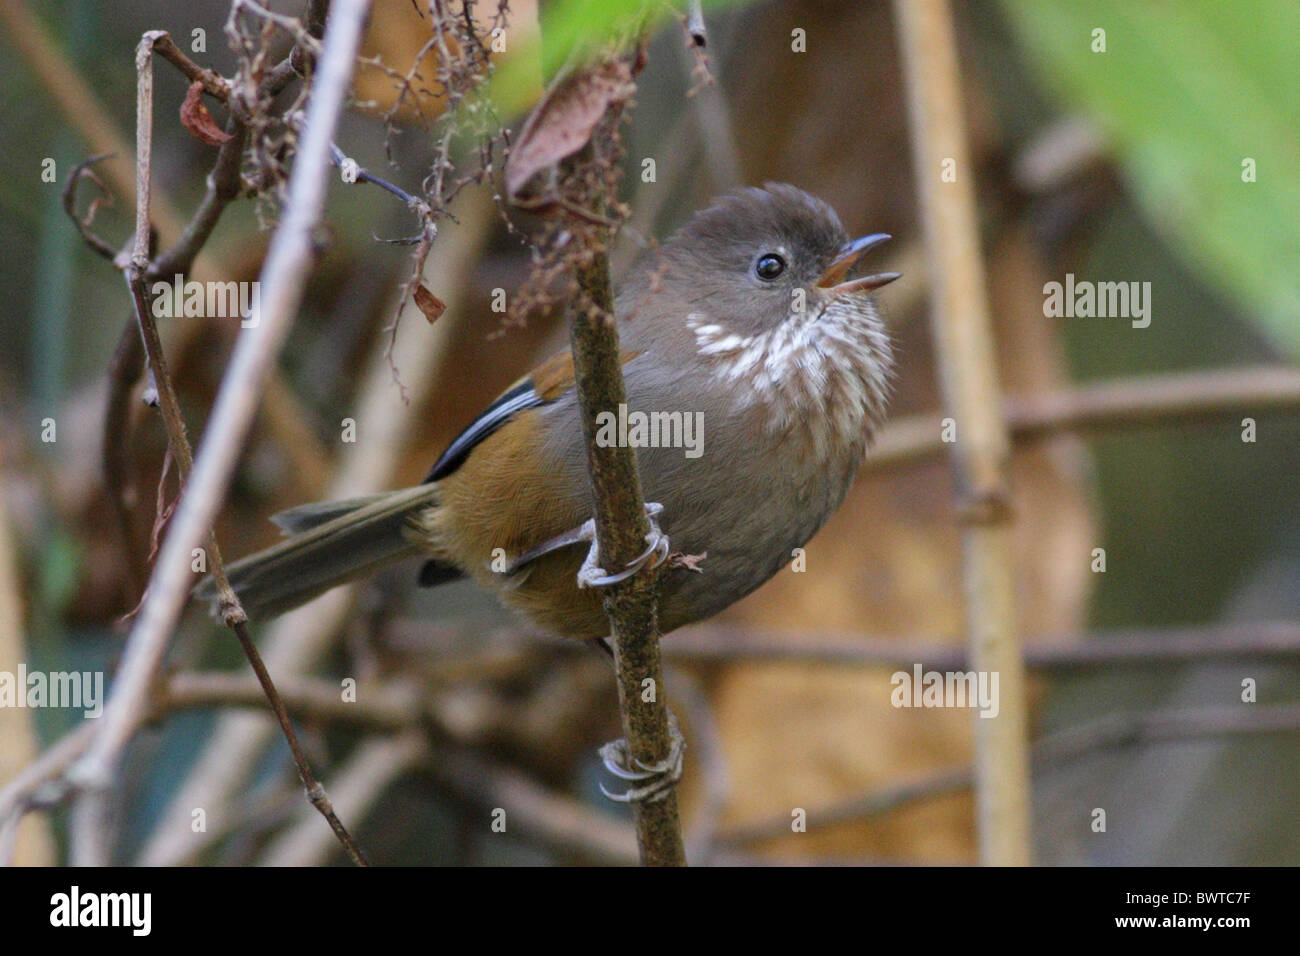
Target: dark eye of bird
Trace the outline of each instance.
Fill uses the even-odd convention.
[[[786,267],[786,262],[781,256],[769,253],[760,257],[755,266],[755,273],[761,279],[769,281],[777,278],[783,273]]]

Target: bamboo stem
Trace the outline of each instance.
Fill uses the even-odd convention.
[[[1013,546],[1007,477],[1010,441],[1002,415],[994,343],[988,312],[974,193],[974,173],[967,146],[955,39],[949,6],[942,0],[895,0],[906,77],[913,144],[931,285],[931,312],[945,406],[957,425],[953,457],[963,541],[964,588],[971,667],[999,676],[1000,708],[994,719],[974,718],[977,824],[980,861],[987,865],[1026,865],[1030,862],[1029,784],[1024,671],[1015,631]]]

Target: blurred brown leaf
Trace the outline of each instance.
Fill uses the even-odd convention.
[[[507,196],[512,203],[530,197],[536,180],[543,179],[563,160],[575,154],[587,144],[608,111],[616,109],[628,100],[634,91],[631,65],[620,57],[564,75],[554,82],[525,122],[513,147],[506,165],[505,182]]]
[[[413,297],[415,304],[420,310],[430,324],[432,324],[443,315],[446,309],[445,303],[431,292],[421,283],[416,286]]]
[[[180,110],[181,122],[194,137],[207,145],[219,146],[233,138],[218,127],[202,100],[202,96],[205,88],[202,81],[196,81],[190,85]]]

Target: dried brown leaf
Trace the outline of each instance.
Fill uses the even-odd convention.
[[[194,137],[208,145],[219,146],[233,138],[218,127],[202,100],[202,96],[205,88],[203,82],[196,80],[189,88],[180,110],[181,122]]]
[[[424,315],[428,322],[432,324],[444,314],[446,307],[445,303],[431,292],[422,284],[417,284],[413,295],[414,303]]]
[[[563,160],[575,154],[587,144],[607,111],[620,106],[628,100],[635,89],[629,64],[621,59],[612,59],[595,66],[574,71],[563,76],[553,83],[526,121],[511,151],[505,172],[506,195],[512,203],[528,197],[530,184],[549,173]]]

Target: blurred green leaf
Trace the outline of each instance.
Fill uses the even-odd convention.
[[[1088,2],[1044,3],[1039,0],[1000,0],[1014,29],[1048,80],[1074,106],[1092,117],[1109,137],[1134,196],[1165,240],[1213,285],[1246,307],[1277,344],[1300,357],[1300,129],[1300,85],[1296,81],[1296,45],[1300,32],[1300,4],[1292,0],[1181,0],[1175,3],[1152,0],[1092,0]],[[1257,182],[1243,182],[1243,160],[1254,159]],[[1093,52],[1093,30],[1104,29],[1106,52]]]
[[[76,590],[84,549],[81,539],[62,528],[51,526],[47,532],[44,542],[44,552],[40,556],[38,591],[40,607],[49,612],[52,618],[73,600]]]
[[[541,92],[541,77],[548,81],[572,58],[580,58],[607,41],[621,35],[634,36],[642,31],[653,32],[678,8],[685,9],[683,1],[672,4],[659,0],[551,0],[542,4],[540,40],[535,33],[525,42],[511,50],[511,55],[497,69],[491,82],[490,97],[498,114],[504,118],[517,116],[531,106]],[[749,0],[703,0],[703,9],[740,5]]]

